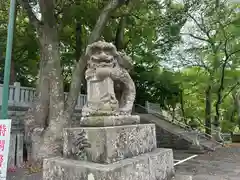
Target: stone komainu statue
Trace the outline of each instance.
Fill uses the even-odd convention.
[[[87,81],[88,102],[83,108],[82,116],[103,115],[131,115],[132,109],[136,94],[135,85],[132,79],[129,74],[128,70],[132,67],[131,58],[122,52],[118,52],[113,44],[102,41],[99,41],[92,44],[87,47],[86,54],[88,58],[87,69],[85,73],[85,77]]]

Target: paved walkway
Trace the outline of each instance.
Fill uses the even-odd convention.
[[[200,155],[197,157],[181,164],[176,166],[176,173],[181,174],[188,175],[192,175],[194,180],[240,180],[240,147],[238,148],[230,147],[232,148],[223,148],[219,149],[214,152]],[[15,172],[17,173],[12,173],[8,176],[7,180],[41,180],[41,173],[30,175],[32,176],[27,176],[20,172]],[[188,157],[192,155],[181,151],[174,151],[174,159],[183,159]]]
[[[209,153],[200,155],[197,157],[181,164],[176,166],[176,172],[179,174],[193,175],[193,180],[239,180],[240,178],[240,148],[230,147],[232,148],[224,148],[218,149],[214,152]],[[181,151],[177,151],[174,153],[175,159],[182,159],[188,156],[191,156],[191,154],[184,153]]]
[[[13,173],[9,173],[7,179],[8,180],[42,180],[42,173],[37,173],[30,175],[26,175],[21,171],[20,171]]]

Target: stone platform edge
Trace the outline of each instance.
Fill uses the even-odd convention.
[[[174,175],[173,151],[170,149],[159,149],[161,148],[153,150],[155,151],[148,153],[136,157],[125,159],[115,163],[111,164],[101,164],[84,161],[80,161],[67,159],[59,157],[45,159],[43,165],[43,179],[46,180],[60,179],[63,180],[85,180],[89,179],[94,180],[153,180],[171,180]]]
[[[80,124],[81,127],[97,127],[114,126],[120,126],[124,125],[139,124],[140,122],[140,116],[136,115],[119,115],[117,116],[89,116],[81,117]]]

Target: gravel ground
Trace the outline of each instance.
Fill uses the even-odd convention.
[[[25,175],[22,171],[23,170],[17,170],[17,172],[11,173],[8,174],[7,179],[8,180],[42,180],[42,173],[37,173],[29,175]]]
[[[232,147],[230,148],[224,148],[218,149],[214,152],[210,153],[202,154],[197,157],[193,159],[176,166],[175,166],[177,174],[192,175],[194,180],[240,180],[240,147]],[[38,173],[30,175],[24,175],[23,171],[18,170],[17,172],[13,173],[9,173],[7,180],[42,180],[42,173]],[[188,157],[193,155],[182,151],[174,151],[174,159],[178,159],[180,160]]]
[[[218,149],[214,152],[203,154],[195,158],[176,166],[176,172],[179,174],[193,175],[193,180],[239,180],[240,178],[240,148],[234,147],[230,147],[232,148],[224,148]],[[175,151],[175,159],[177,158],[191,156],[190,154]]]

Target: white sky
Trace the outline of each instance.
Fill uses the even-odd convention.
[[[200,40],[198,40],[188,35],[181,35],[182,41],[182,43],[175,45],[172,50],[168,55],[167,58],[167,62],[162,63],[162,65],[163,65],[174,70],[178,70],[183,68],[183,59],[190,63],[190,64],[194,65],[194,62],[196,62],[196,55],[194,58],[192,54],[186,53],[185,54],[184,49],[188,49],[189,48],[203,46],[204,44],[204,42]],[[204,37],[204,36],[199,29],[192,19],[188,19],[187,21],[181,30],[181,32],[179,33],[186,34],[192,34],[199,37]],[[198,19],[199,18],[200,10],[193,13],[192,12],[192,16],[196,19]],[[240,0],[228,0],[231,2],[239,2],[240,4]],[[181,1],[183,0],[179,0],[177,1]]]

